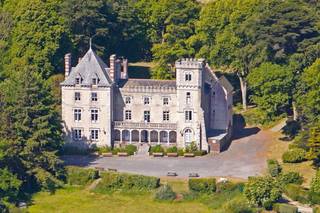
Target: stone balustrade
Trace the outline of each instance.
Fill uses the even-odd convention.
[[[176,130],[177,128],[177,124],[175,123],[154,123],[136,122],[128,122],[120,121],[116,121],[114,122],[114,126],[115,128],[132,129],[148,129],[165,130]]]

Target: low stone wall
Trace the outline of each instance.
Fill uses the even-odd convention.
[[[222,138],[221,139],[213,138],[208,138],[208,144],[210,148],[210,152],[213,153],[217,154],[223,151],[229,147],[231,141],[230,136],[229,138],[227,134]]]

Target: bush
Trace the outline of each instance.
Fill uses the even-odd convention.
[[[185,152],[188,153],[196,153],[194,152],[198,151],[198,146],[197,148],[196,142],[192,141],[194,142],[191,142],[191,144],[185,148]]]
[[[150,148],[150,152],[151,154],[154,153],[164,153],[164,149],[161,145],[157,145],[155,146],[154,146]]]
[[[298,213],[298,208],[292,205],[280,203],[276,203],[278,204],[274,204],[273,207],[274,210],[279,213]]]
[[[310,189],[313,192],[320,194],[320,171],[319,169],[316,173],[315,178],[314,176],[311,182]]]
[[[298,201],[301,203],[308,203],[309,198],[308,197],[308,192],[299,185],[293,184],[288,184],[285,188],[284,190],[285,194],[293,200]]]
[[[289,172],[287,173],[283,173],[278,176],[278,180],[282,185],[293,184],[297,184],[301,185],[303,182],[303,177],[297,172]]]
[[[310,202],[310,203],[314,205],[315,204],[320,204],[320,193],[312,192],[314,191],[309,191],[308,197]]]
[[[267,177],[249,177],[247,184],[245,186],[244,193],[248,200],[251,205],[253,205],[261,207],[263,206],[265,202],[269,202],[273,203],[280,199],[282,193],[281,188],[279,183],[271,177],[265,176]]]
[[[178,152],[178,148],[175,146],[167,148],[166,152],[169,153],[177,153]]]
[[[182,149],[178,149],[178,154],[179,156],[183,156],[184,154],[184,150]]]
[[[200,150],[193,152],[195,155],[196,156],[202,156],[207,154],[207,152],[203,150]]]
[[[94,181],[95,179],[99,178],[99,173],[97,170],[93,169],[86,169],[78,167],[72,166],[68,166],[67,168],[66,166],[67,178],[67,183],[71,185],[78,185],[83,186]]]
[[[232,192],[236,190],[239,190],[241,192],[243,191],[244,185],[245,184],[241,183],[236,184],[229,181],[225,182],[220,182],[216,184],[216,192],[220,193],[225,192]]]
[[[136,190],[149,190],[154,189],[159,187],[160,180],[159,178],[140,175],[127,174],[111,172],[105,172],[101,173],[101,180],[98,184],[96,188],[96,191],[101,192],[105,192],[122,189],[127,190],[135,189]]]
[[[214,193],[216,190],[216,179],[214,178],[198,178],[196,179],[189,179],[188,183],[189,187],[189,189],[196,192],[207,193]]]
[[[97,147],[96,149],[98,152],[100,156],[102,153],[107,153],[112,152],[112,149],[108,146],[104,146],[102,147]]]
[[[298,163],[304,161],[306,156],[306,151],[304,149],[300,148],[294,148],[285,152],[282,156],[282,158],[283,162],[288,163]]]
[[[176,196],[176,194],[169,185],[164,185],[160,187],[155,194],[155,199],[158,200],[174,200]]]
[[[271,159],[269,160],[267,160],[268,170],[269,174],[273,177],[275,177],[279,175],[281,173],[282,169],[280,165],[277,160]]]
[[[225,203],[222,207],[223,212],[230,213],[250,213],[254,211],[250,208],[250,207],[246,200],[244,198],[240,197],[241,198],[235,198]]]
[[[129,154],[127,155],[132,155],[137,151],[137,147],[135,145],[129,144],[131,145],[127,145],[125,148],[125,152]]]

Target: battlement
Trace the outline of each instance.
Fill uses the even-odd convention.
[[[183,59],[181,59],[177,61],[176,60],[175,67],[178,68],[186,68],[193,69],[197,68],[195,69],[203,68],[205,65],[205,60],[203,59],[187,58]]]

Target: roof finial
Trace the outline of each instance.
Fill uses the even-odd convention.
[[[92,49],[92,38],[90,36],[89,47],[91,51]]]

